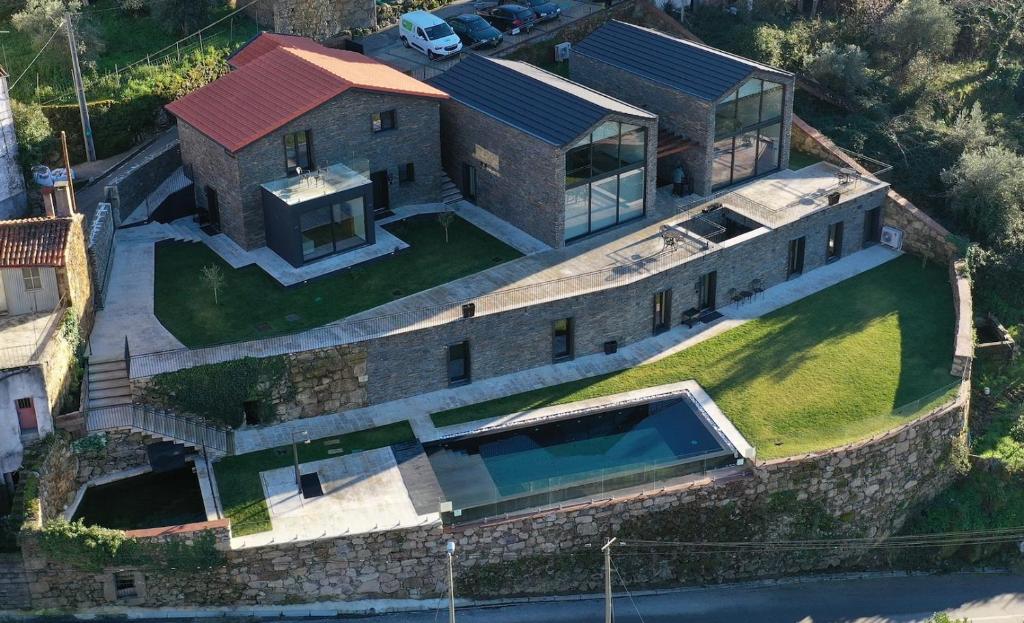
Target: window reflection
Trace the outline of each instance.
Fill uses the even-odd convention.
[[[716,107],[715,130],[716,141],[713,148],[712,185],[716,189],[778,169],[780,158],[781,116],[783,112],[784,89],[782,84],[756,78],[751,78],[719,102]]]

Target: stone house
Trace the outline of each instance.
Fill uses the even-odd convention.
[[[525,63],[472,55],[429,82],[452,97],[441,105],[443,158],[447,174],[459,187],[466,198],[553,247],[646,215],[654,198],[654,168],[658,118],[653,114]]]
[[[703,195],[788,167],[795,75],[694,42],[613,19],[600,27],[575,46],[569,64],[572,79],[659,115],[658,173],[661,184],[671,182],[674,170],[682,165],[691,191]]]
[[[71,380],[76,346],[62,335],[61,327],[69,313],[77,320],[82,335],[87,334],[92,320],[93,294],[82,214],[68,216],[32,218],[0,222],[0,473],[9,486],[11,474],[19,468],[24,445],[49,434],[53,429],[53,417],[59,407]]]
[[[268,246],[295,266],[373,242],[373,213],[393,206],[438,201],[441,187],[439,102],[447,98],[443,92],[373,59],[354,52],[330,49],[305,38],[263,33],[229,59],[233,70],[214,82],[166,106],[178,120],[182,160],[192,172],[201,217],[246,249]]]

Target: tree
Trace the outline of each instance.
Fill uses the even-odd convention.
[[[162,0],[151,5],[151,13],[155,20],[165,25],[170,32],[182,35],[187,35],[207,25],[209,21],[209,16],[211,5],[211,0]]]
[[[941,177],[947,187],[951,208],[973,237],[987,247],[994,247],[1004,244],[1006,240],[1020,235],[1024,230],[1024,157],[1002,146],[990,146],[981,151],[965,151],[955,166],[942,172]]]
[[[449,227],[453,224],[456,214],[452,211],[445,211],[438,214],[438,220],[444,230],[445,236],[445,242],[449,243]]]
[[[64,32],[54,35],[54,30],[62,25],[65,12],[72,15],[80,57],[89,63],[103,50],[103,43],[99,33],[93,25],[76,15],[83,5],[82,0],[28,0],[23,9],[11,16],[11,22],[14,28],[29,35],[36,46],[42,47],[51,37],[58,38],[64,36]],[[47,54],[67,58],[67,44],[63,39],[51,42]]]
[[[201,268],[201,280],[213,291],[215,305],[219,304],[219,293],[225,283],[225,278],[220,268],[215,263]]]
[[[951,145],[961,153],[969,151],[977,152],[995,144],[996,140],[989,132],[986,118],[981,106],[980,102],[975,102],[971,108],[961,110],[952,123],[947,125],[947,132]]]
[[[962,18],[973,30],[976,36],[983,40],[984,56],[987,66],[987,71],[991,73],[1003,64],[1006,52],[1014,44],[1024,44],[1024,0],[962,0],[957,4]]]
[[[146,6],[146,0],[118,0],[118,5],[122,12],[131,15],[138,15],[144,12]]]
[[[830,42],[826,42],[817,53],[808,61],[806,70],[809,75],[826,87],[834,91],[848,95],[852,95],[865,87],[868,81],[866,71],[867,55],[859,46],[851,44],[844,46],[840,46]]]
[[[39,103],[23,103],[16,100],[11,100],[12,111],[19,152],[19,159],[26,172],[34,165],[48,162],[56,146],[56,142],[52,128]]]
[[[882,49],[893,61],[896,68],[904,70],[918,55],[936,59],[945,57],[950,53],[959,30],[955,17],[954,11],[940,0],[905,0],[893,12],[882,21],[879,36]]]

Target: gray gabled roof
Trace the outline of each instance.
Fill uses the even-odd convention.
[[[756,70],[769,72],[788,77],[792,74],[701,44],[677,38],[651,29],[613,20],[606,23],[573,47],[573,53],[583,55],[633,73],[644,78],[703,100],[715,101],[735,88]]]
[[[610,113],[648,119],[657,118],[654,114],[525,63],[521,62],[489,58],[471,54],[445,72],[427,81],[431,85],[449,94],[452,99],[553,145],[561,146],[572,142]]]

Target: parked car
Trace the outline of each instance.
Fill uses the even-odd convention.
[[[424,53],[432,60],[446,57],[459,53],[462,49],[462,43],[449,24],[435,15],[426,11],[414,11],[401,15],[399,22],[399,30],[400,38],[404,46],[416,49]]]
[[[515,35],[528,31],[533,28],[536,22],[534,10],[518,4],[507,4],[487,9],[482,9],[477,13],[485,18],[495,27],[510,34]]]
[[[533,10],[537,22],[543,22],[561,17],[561,8],[553,2],[549,0],[500,0],[499,4],[519,4],[527,7]]]
[[[457,16],[448,20],[449,24],[465,46],[472,48],[497,47],[503,40],[503,34],[483,18],[471,13]]]

